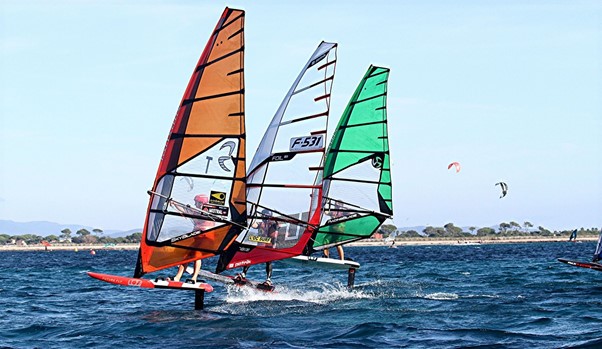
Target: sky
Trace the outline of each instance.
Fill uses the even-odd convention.
[[[0,219],[22,222],[43,221],[91,226],[106,230],[143,228],[148,197],[172,121],[194,67],[225,6],[245,10],[245,70],[247,157],[251,158],[278,105],[310,55],[322,40],[339,43],[330,121],[333,128],[369,64],[389,66],[388,113],[392,164],[394,219],[391,223],[401,227],[447,224],[483,227],[511,221],[531,223],[552,230],[598,227],[602,224],[602,1],[461,1],[230,1],[51,1],[5,0],[0,3]],[[508,183],[508,195],[500,200],[499,181]],[[446,167],[454,160],[462,164],[459,174]]]

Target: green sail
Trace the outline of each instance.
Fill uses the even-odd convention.
[[[391,217],[393,213],[386,103],[389,68],[370,66],[357,88],[343,114],[334,133],[324,164],[324,211],[320,227],[314,237],[312,247],[314,251],[370,237],[386,219]]]

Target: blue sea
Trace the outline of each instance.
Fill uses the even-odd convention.
[[[354,290],[346,289],[346,272],[289,266],[281,262],[275,263],[273,279],[279,292],[267,293],[245,287],[214,285],[215,291],[205,296],[205,310],[193,311],[193,292],[126,287],[109,284],[87,277],[86,270],[128,276],[132,275],[137,255],[136,251],[97,250],[94,256],[87,251],[15,252],[0,252],[0,348],[344,348],[602,348],[602,273],[566,265],[555,261],[559,257],[589,260],[595,248],[594,243],[579,243],[544,243],[438,246],[401,246],[396,249],[381,247],[347,247],[346,255],[361,263]],[[247,277],[261,281],[265,277],[263,265],[252,267]],[[156,274],[167,276],[176,273],[173,268]],[[213,261],[209,260],[202,268],[211,270]]]

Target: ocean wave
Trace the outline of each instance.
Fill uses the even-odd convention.
[[[274,292],[267,292],[250,287],[228,286],[225,301],[231,303],[266,301],[276,302],[297,301],[320,304],[324,304],[338,300],[349,299],[368,299],[376,297],[372,294],[355,289],[350,289],[340,284],[335,285],[323,284],[319,284],[317,290],[305,290],[293,288],[289,288],[285,286],[278,286]]]
[[[455,300],[459,298],[458,294],[453,293],[437,292],[435,293],[427,294],[422,297],[426,299],[437,300]]]

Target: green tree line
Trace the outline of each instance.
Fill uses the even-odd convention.
[[[577,236],[598,236],[600,233],[600,229],[594,227],[590,228],[586,228],[582,227],[568,230],[555,231],[551,231],[541,226],[535,228],[531,222],[525,221],[522,225],[513,221],[509,222],[503,222],[499,224],[497,230],[490,227],[485,227],[479,228],[471,225],[466,232],[461,228],[456,226],[452,223],[448,223],[441,227],[426,226],[421,233],[414,230],[402,231],[397,232],[397,236],[402,237],[430,237],[434,238],[449,237],[500,237],[513,237],[526,236],[549,237],[561,237],[565,236],[568,239],[573,230],[577,229]]]
[[[52,234],[44,237],[36,234],[11,235],[5,234],[0,234],[0,245],[10,244],[14,241],[23,241],[28,245],[41,243],[42,241],[46,241],[51,244],[70,243],[82,244],[115,243],[137,243],[141,242],[142,232],[137,232],[124,237],[119,237],[115,238],[103,236],[103,231],[100,229],[93,229],[91,232],[86,229],[77,230],[74,235],[69,228],[63,230],[57,235]]]
[[[573,229],[557,231],[558,230],[551,231],[542,226],[535,228],[531,222],[525,221],[522,225],[514,221],[503,222],[498,225],[498,229],[487,227],[480,228],[475,226],[468,227],[468,231],[464,231],[464,229],[456,226],[452,223],[446,223],[443,227],[427,226],[420,232],[413,230],[399,230],[395,225],[389,224],[382,225],[378,232],[382,234],[384,238],[391,236],[410,238],[419,237],[430,237],[434,238],[449,237],[499,237],[536,236],[543,237],[561,237],[566,236],[567,240],[573,230],[577,230],[578,236],[598,236],[601,230],[595,227],[589,228],[582,227]]]

